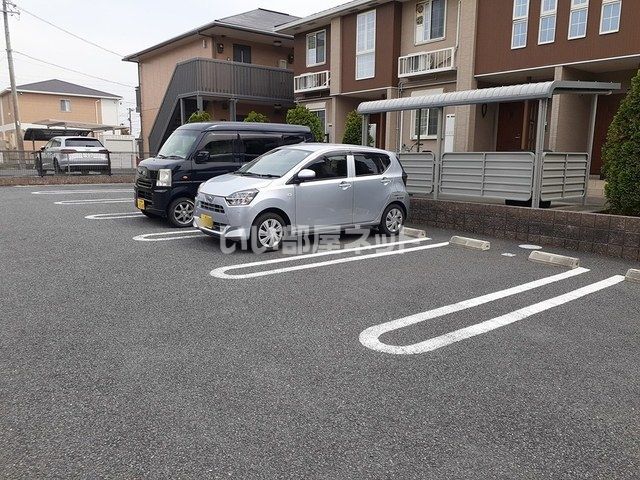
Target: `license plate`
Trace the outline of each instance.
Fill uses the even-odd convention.
[[[202,214],[201,214],[199,222],[199,225],[204,228],[211,229],[213,229],[214,225],[213,219],[210,215]]]
[[[137,208],[141,210],[144,210],[145,208],[145,203],[144,199],[137,199]]]

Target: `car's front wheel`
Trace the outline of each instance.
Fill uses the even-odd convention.
[[[267,212],[259,216],[253,224],[250,238],[252,250],[256,253],[260,253],[266,251],[275,251],[282,245],[286,232],[286,223],[280,215],[271,212]]]
[[[175,200],[168,206],[167,216],[170,222],[174,227],[183,228],[191,226],[193,222],[194,207],[194,201],[189,198],[183,197]]]
[[[404,210],[398,204],[392,204],[387,207],[383,213],[379,227],[380,232],[387,236],[394,236],[399,234],[404,224],[405,218]]]

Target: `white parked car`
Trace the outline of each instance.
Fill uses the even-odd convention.
[[[41,148],[41,172],[53,171],[57,173],[76,171],[88,172],[91,171],[108,172],[109,168],[109,152],[105,147],[98,139],[89,137],[65,137],[61,136],[52,138],[45,146]]]

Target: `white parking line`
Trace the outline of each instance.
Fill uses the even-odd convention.
[[[144,217],[145,215],[139,212],[128,212],[124,213],[118,213],[98,214],[85,216],[85,219],[94,220],[105,220],[126,219],[133,218]]]
[[[216,269],[211,271],[209,275],[223,279],[245,279],[265,276],[288,272],[322,267],[329,265],[345,263],[380,257],[402,254],[422,250],[434,249],[449,245],[449,242],[433,244],[405,249],[381,252],[365,255],[339,259],[281,268],[246,274],[234,275],[227,274],[228,271],[272,264],[289,262],[330,255],[336,255],[382,248],[415,243],[431,240],[430,238],[422,238],[418,239],[372,245],[367,246],[341,250],[334,250],[328,251],[276,259],[222,267]]]
[[[579,268],[507,289],[470,299],[417,314],[398,319],[368,328],[359,335],[360,342],[366,347],[381,352],[393,354],[410,354],[421,353],[439,348],[459,340],[454,340],[448,343],[443,343],[448,335],[455,335],[457,331],[416,344],[405,346],[397,346],[385,344],[378,339],[382,335],[406,327],[492,302],[583,274],[590,271],[584,268]]]
[[[59,205],[77,205],[100,204],[127,203],[133,203],[133,199],[128,197],[126,198],[100,199],[93,199],[71,200],[66,200],[53,203]]]
[[[166,232],[154,233],[139,235],[133,238],[133,240],[143,242],[155,242],[177,240],[208,236],[202,233],[197,229],[190,229],[188,230],[178,230]]]
[[[36,191],[30,193],[36,195],[46,195],[81,194],[108,193],[132,193],[134,189],[131,188],[127,189],[104,189],[82,190],[67,190],[45,191]]]

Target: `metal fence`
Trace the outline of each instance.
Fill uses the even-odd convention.
[[[534,154],[526,152],[481,152],[477,153],[443,153],[440,180],[440,192],[444,194],[508,200],[519,200],[526,201],[531,198],[533,179]]]
[[[136,152],[109,152],[109,166],[108,170],[98,171],[90,168],[77,170],[64,170],[57,173],[51,170],[44,172],[41,167],[41,150],[27,150],[23,151],[13,150],[0,150],[0,177],[16,177],[54,175],[85,175],[89,174],[93,175],[100,174],[104,175],[121,174],[133,174],[139,161],[146,157],[140,157],[140,154]]]
[[[585,153],[545,153],[543,156],[543,171],[541,191],[541,199],[545,201],[562,200],[585,197],[589,175],[589,156]]]
[[[434,169],[435,165],[435,158],[433,152],[423,152],[421,153],[405,153],[399,154],[399,159],[407,175],[407,191],[411,194],[431,194],[433,190]]]

